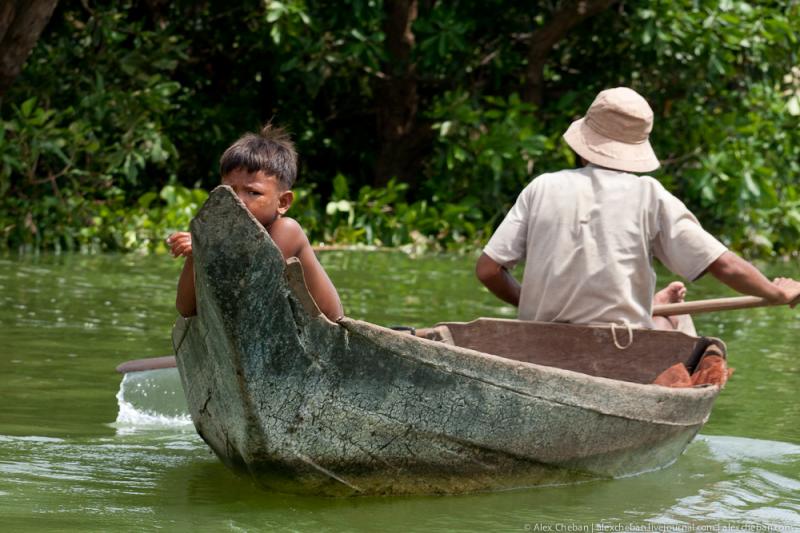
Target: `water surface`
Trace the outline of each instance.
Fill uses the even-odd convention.
[[[700,315],[695,322],[702,333],[725,339],[735,372],[701,434],[672,467],[630,478],[461,496],[327,499],[268,493],[228,471],[206,447],[187,418],[176,372],[131,377],[123,386],[113,367],[125,360],[169,354],[175,283],[180,265],[166,257],[68,255],[0,259],[0,522],[6,531],[192,529],[203,531],[531,531],[562,527],[627,530],[647,526],[729,527],[728,531],[745,531],[754,524],[784,531],[800,530],[800,408],[796,398],[800,377],[797,348],[800,314],[785,307]],[[391,252],[326,252],[321,259],[340,290],[347,315],[381,324],[427,326],[439,321],[467,320],[480,316],[512,317],[513,310],[497,301],[473,280],[473,257],[455,255],[414,258]],[[731,295],[709,279],[690,286],[690,298]],[[800,268],[775,264],[773,274],[800,274]]]

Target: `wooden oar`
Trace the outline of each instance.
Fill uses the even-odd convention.
[[[689,315],[712,312],[733,310],[780,305],[763,298],[748,296],[711,299],[669,304],[655,305],[653,315],[660,316]],[[177,367],[174,355],[158,357],[132,360],[122,363],[116,367],[117,372],[124,373]]]
[[[146,358],[133,360],[124,362],[116,367],[116,371],[123,374],[134,372],[168,368],[172,368],[176,367],[176,361],[174,356],[162,356],[160,357]]]
[[[691,315],[696,314],[712,312],[734,310],[758,307],[782,305],[763,298],[751,296],[736,297],[712,299],[692,301],[677,303],[656,305],[653,309],[653,315],[658,316],[670,316],[687,314]]]

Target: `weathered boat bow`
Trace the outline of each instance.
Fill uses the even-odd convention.
[[[286,263],[262,226],[254,219],[228,187],[218,187],[192,223],[198,316],[178,321],[173,334],[178,366],[193,421],[200,435],[228,466],[248,473],[261,484],[277,490],[331,494],[460,492],[631,474],[672,463],[705,422],[719,388],[672,389],[606,377],[615,374],[612,356],[578,357],[584,366],[568,369],[537,364],[533,357],[485,353],[478,340],[480,328],[489,328],[530,344],[529,338],[560,338],[613,348],[608,329],[484,319],[468,324],[451,324],[453,334],[464,339],[461,346],[420,338],[349,318],[333,324],[318,309],[305,288],[299,263]],[[653,345],[674,351],[673,358],[693,366],[712,341],[679,334],[636,330],[643,362]]]

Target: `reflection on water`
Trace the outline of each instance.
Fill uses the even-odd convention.
[[[746,530],[748,522],[800,530],[800,406],[796,400],[800,371],[795,349],[800,315],[787,309],[760,309],[696,317],[699,331],[725,339],[736,372],[719,399],[704,432],[670,468],[634,477],[563,486],[449,497],[322,499],[266,493],[226,469],[197,435],[188,418],[176,369],[128,374],[123,378],[113,370],[120,361],[169,354],[175,283],[180,264],[164,257],[97,256],[65,256],[0,260],[0,514],[4,531],[169,529],[273,531],[409,531],[525,531],[540,525],[617,526],[617,531],[647,524],[709,526],[739,524],[729,530]],[[336,253],[321,256],[339,289],[348,315],[382,324],[422,326],[445,320],[468,320],[477,316],[513,316],[513,310],[496,301],[474,282],[471,257],[439,256],[412,259],[397,253]],[[689,287],[693,298],[724,296],[709,280]]]
[[[228,471],[212,456],[202,441],[177,420],[173,428],[150,429],[129,435],[76,441],[43,437],[0,437],[0,452],[4,457],[12,450],[16,458],[0,463],[3,516],[6,524],[34,529],[45,523],[62,526],[90,524],[97,528],[157,527],[193,523],[204,531],[239,528],[263,530],[365,530],[406,531],[412,523],[418,530],[437,531],[523,530],[526,524],[658,524],[713,525],[721,523],[754,523],[800,527],[797,491],[800,486],[800,446],[734,437],[700,437],[672,467],[636,477],[563,486],[449,497],[356,498],[343,500],[302,497],[266,493]],[[26,522],[35,515],[37,522]]]
[[[797,490],[800,485],[800,446],[785,443],[733,437],[701,437],[689,453],[685,454],[686,461],[695,464],[691,475],[703,481],[697,488],[695,493],[681,497],[660,515],[654,518],[659,522],[694,523],[757,523],[800,528],[800,508],[797,497]],[[713,476],[706,474],[700,462],[717,465],[721,475]],[[694,451],[702,445],[706,449]]]

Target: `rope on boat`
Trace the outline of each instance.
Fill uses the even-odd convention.
[[[628,334],[628,343],[623,346],[618,342],[616,330],[616,324],[612,322],[611,327],[612,336],[614,344],[618,349],[623,350],[627,349],[632,345],[633,341],[633,331],[631,326],[629,322],[625,319],[623,319],[623,323],[627,330]]]

